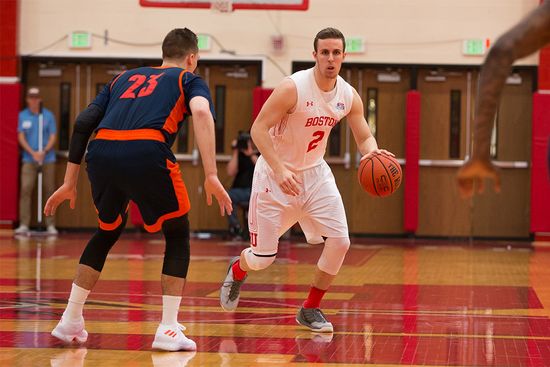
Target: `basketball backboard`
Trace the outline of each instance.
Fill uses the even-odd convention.
[[[307,10],[309,5],[309,0],[232,0],[232,9],[235,10],[240,9],[255,10]],[[172,7],[195,8],[209,9],[212,8],[212,3],[217,2],[214,0],[140,0],[140,5],[148,7]]]

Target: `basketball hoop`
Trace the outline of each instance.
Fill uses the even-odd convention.
[[[225,13],[229,13],[233,11],[233,0],[212,0],[211,3],[211,8],[214,12]]]

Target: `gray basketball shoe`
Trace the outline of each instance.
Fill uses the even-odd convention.
[[[296,320],[299,324],[304,326],[308,328],[312,331],[319,332],[333,332],[333,324],[326,320],[325,316],[322,311],[318,308],[307,308],[301,307],[296,316]]]
[[[246,275],[244,279],[240,280],[235,280],[233,277],[232,267],[235,262],[240,259],[238,255],[230,261],[227,273],[220,290],[220,304],[222,308],[226,311],[233,311],[237,308],[240,296],[240,288],[246,279],[248,275]]]

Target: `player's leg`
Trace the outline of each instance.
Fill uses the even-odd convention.
[[[81,256],[66,308],[60,321],[53,331],[52,335],[66,342],[76,341],[81,343],[87,340],[87,333],[84,327],[83,308],[89,294],[97,282],[109,252],[120,236],[126,224],[128,200],[124,192],[118,189],[111,175],[103,169],[104,165],[100,162],[90,161],[88,165],[88,172],[91,184],[93,201],[98,213],[99,227],[88,243]]]
[[[187,350],[196,350],[195,342],[187,338],[183,332],[186,328],[177,321],[178,312],[189,264],[190,256],[188,211],[190,206],[186,188],[184,184],[179,166],[169,148],[164,144],[156,142],[146,144],[139,144],[138,149],[151,149],[151,154],[147,154],[141,163],[142,172],[138,172],[132,177],[128,177],[128,188],[132,200],[137,203],[144,220],[144,228],[151,233],[162,230],[166,244],[161,278],[163,311],[161,321],[157,328],[152,348],[170,351]],[[165,153],[159,154],[159,150]],[[147,172],[146,177],[143,172]]]
[[[53,335],[66,342],[70,342],[74,339],[81,343],[87,340],[87,333],[84,329],[83,308],[89,294],[98,280],[107,256],[111,248],[115,244],[123,230],[126,222],[127,214],[118,226],[112,230],[106,230],[99,228],[89,241],[80,259],[75,278],[73,282],[67,305],[61,320],[57,326],[52,332]]]
[[[305,216],[299,221],[308,239],[326,238],[323,251],[317,265],[314,278],[307,298],[297,316],[297,321],[312,330],[322,332],[333,332],[333,326],[326,318],[320,309],[320,303],[335,277],[338,274],[350,245],[346,216],[342,200],[331,171],[327,166],[322,165],[316,168],[314,174],[314,187],[310,187],[310,191],[315,193],[308,201],[304,208]]]
[[[273,263],[277,254],[279,238],[285,232],[297,221],[297,199],[283,193],[275,182],[267,173],[265,167],[266,163],[260,159],[256,164],[253,182],[253,187],[250,199],[248,220],[251,246],[241,252],[240,256],[234,258],[230,261],[226,276],[220,290],[220,304],[225,311],[232,311],[237,308],[240,296],[240,289],[247,276],[248,271],[265,269]]]
[[[249,211],[250,247],[242,251],[240,255],[235,257],[230,261],[225,279],[222,284],[220,291],[220,304],[225,311],[232,311],[237,308],[240,296],[240,289],[247,277],[247,273],[252,270],[256,271],[264,269],[270,266],[276,258],[280,234],[280,230],[283,225],[284,209],[274,206],[270,207],[262,203],[263,199],[261,193],[252,192]],[[263,207],[263,211],[258,208]]]
[[[170,351],[187,350],[196,350],[196,346],[195,342],[186,337],[184,333],[185,327],[178,323],[178,312],[182,297],[183,290],[185,285],[190,259],[189,228],[188,215],[175,218],[163,222],[162,229],[166,242],[166,247],[161,278],[162,294],[163,292],[162,301],[163,306],[161,323],[158,327],[152,347],[156,349],[161,349]]]
[[[316,268],[313,282],[307,297],[298,313],[297,318],[298,323],[309,328],[314,331],[323,332],[333,332],[333,325],[326,318],[320,308],[321,301],[338,273],[350,244],[349,237],[330,237],[326,239],[323,252],[319,260]]]

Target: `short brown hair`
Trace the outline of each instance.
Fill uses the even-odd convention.
[[[345,38],[341,31],[335,28],[329,27],[318,32],[314,40],[314,48],[315,52],[317,52],[317,48],[318,40],[321,39],[341,39],[343,44],[343,51],[345,51]]]
[[[164,39],[162,45],[162,59],[180,59],[184,58],[189,54],[198,52],[198,39],[195,33],[187,28],[176,28],[169,32]]]

